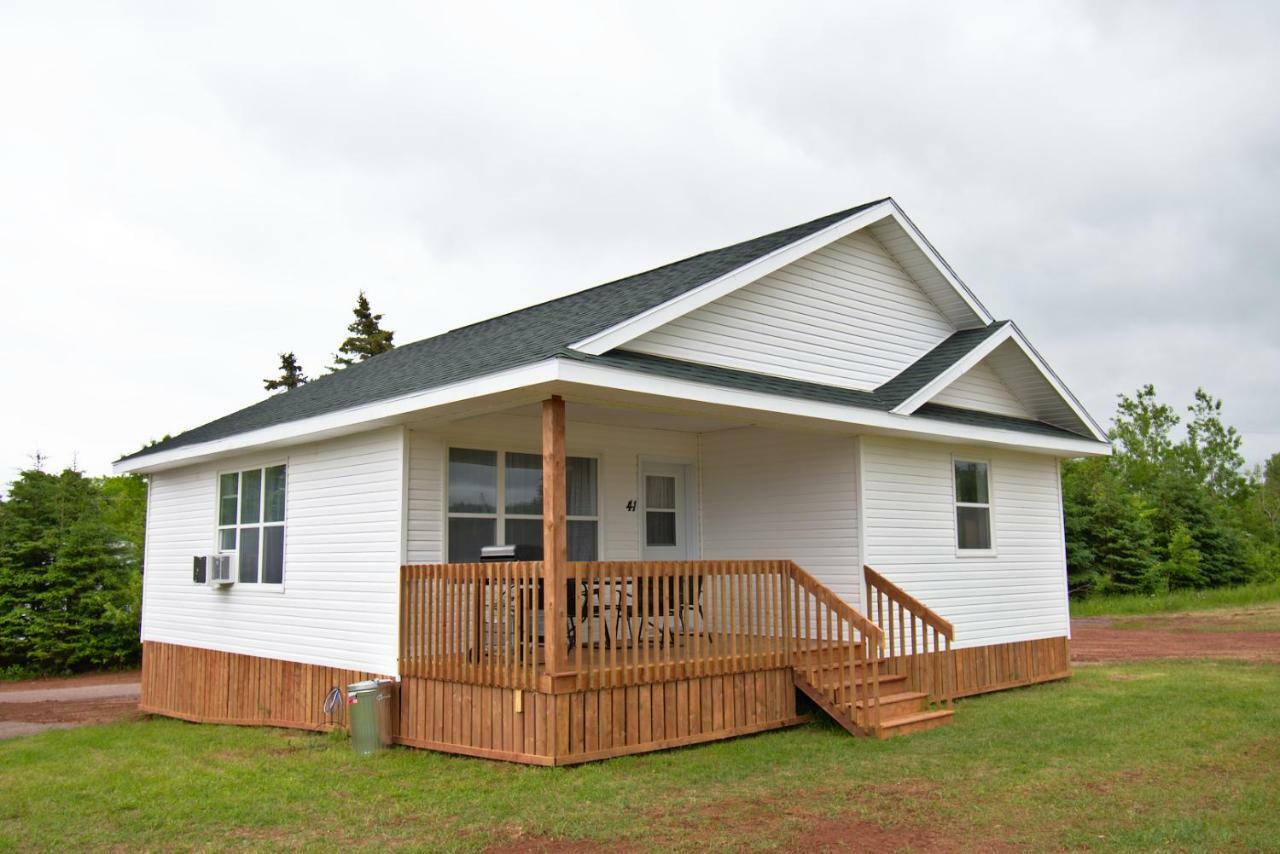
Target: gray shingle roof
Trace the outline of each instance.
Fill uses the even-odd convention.
[[[1000,324],[956,333],[876,392],[851,391],[621,353],[592,357],[569,350],[569,346],[733,271],[750,262],[804,238],[884,200],[878,200],[763,236],[695,256],[641,273],[405,345],[282,394],[277,395],[122,458],[129,459],[389,399],[561,356],[590,359],[631,369],[699,377],[697,381],[720,384],[747,383],[763,390],[788,388],[780,393],[882,409],[899,394],[899,403],[991,333]]]

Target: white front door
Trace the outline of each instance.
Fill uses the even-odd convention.
[[[692,554],[688,541],[690,529],[687,518],[685,468],[679,465],[644,463],[641,468],[641,530],[643,546],[642,557],[649,560],[687,560]]]

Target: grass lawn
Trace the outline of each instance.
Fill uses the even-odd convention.
[[[908,847],[990,850],[994,841],[1009,846],[1111,849],[1280,849],[1280,666],[1208,662],[1159,662],[1080,668],[1073,680],[961,701],[954,726],[887,742],[856,739],[825,723],[699,747],[562,769],[532,768],[401,749],[359,761],[339,736],[190,724],[160,719],[67,730],[0,742],[0,848],[329,848],[372,844],[462,850],[563,841],[680,850],[732,847],[821,850],[825,844],[872,842],[877,851]]]
[[[1071,602],[1070,609],[1072,618],[1103,616],[1143,615],[1223,608],[1239,608],[1280,602],[1280,580],[1263,583],[1205,590],[1182,590],[1152,595],[1103,596]]]

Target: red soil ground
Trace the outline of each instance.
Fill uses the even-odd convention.
[[[1071,654],[1073,662],[1084,663],[1146,660],[1165,658],[1207,658],[1280,663],[1280,630],[1272,630],[1280,621],[1280,606],[1266,606],[1257,608],[1143,617],[1101,617],[1072,620]]]

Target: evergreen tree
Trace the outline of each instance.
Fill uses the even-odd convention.
[[[1173,533],[1168,546],[1168,557],[1160,563],[1161,588],[1167,589],[1194,588],[1203,586],[1204,580],[1202,570],[1203,556],[1196,547],[1190,531],[1185,525],[1178,524]]]
[[[1187,471],[1170,471],[1162,478],[1155,488],[1154,515],[1157,547],[1165,560],[1169,560],[1175,534],[1180,526],[1186,529],[1201,557],[1199,585],[1209,587],[1242,583],[1247,580],[1247,566],[1244,542],[1232,525],[1224,507],[1217,505],[1202,483]]]
[[[101,483],[69,468],[58,476],[33,469],[23,472],[0,507],[0,671],[15,673],[51,673],[120,666],[136,661],[139,652],[140,568],[133,557],[141,552],[141,543],[130,543],[128,530],[136,530],[138,512],[124,507],[138,495],[137,486],[120,484],[110,500],[104,499]]]
[[[291,351],[280,354],[280,375],[273,379],[267,379],[263,381],[266,389],[270,391],[283,390],[291,390],[305,384],[308,380],[296,358],[295,353]]]
[[[1097,592],[1149,592],[1156,583],[1156,565],[1149,511],[1138,497],[1128,490],[1106,459],[1100,458],[1066,464],[1063,473],[1063,486],[1069,590],[1073,596],[1085,596]]]
[[[1091,535],[1098,561],[1106,571],[1105,592],[1124,593],[1146,593],[1154,590],[1156,563],[1152,546],[1151,528],[1144,508],[1139,497],[1114,488],[1104,488],[1098,498],[1098,506],[1094,516],[1096,528]]]
[[[358,361],[363,361],[394,348],[393,339],[394,331],[382,329],[380,324],[383,314],[373,314],[365,293],[361,289],[353,313],[355,318],[348,328],[349,336],[343,341],[334,357],[333,371],[348,367]]]

